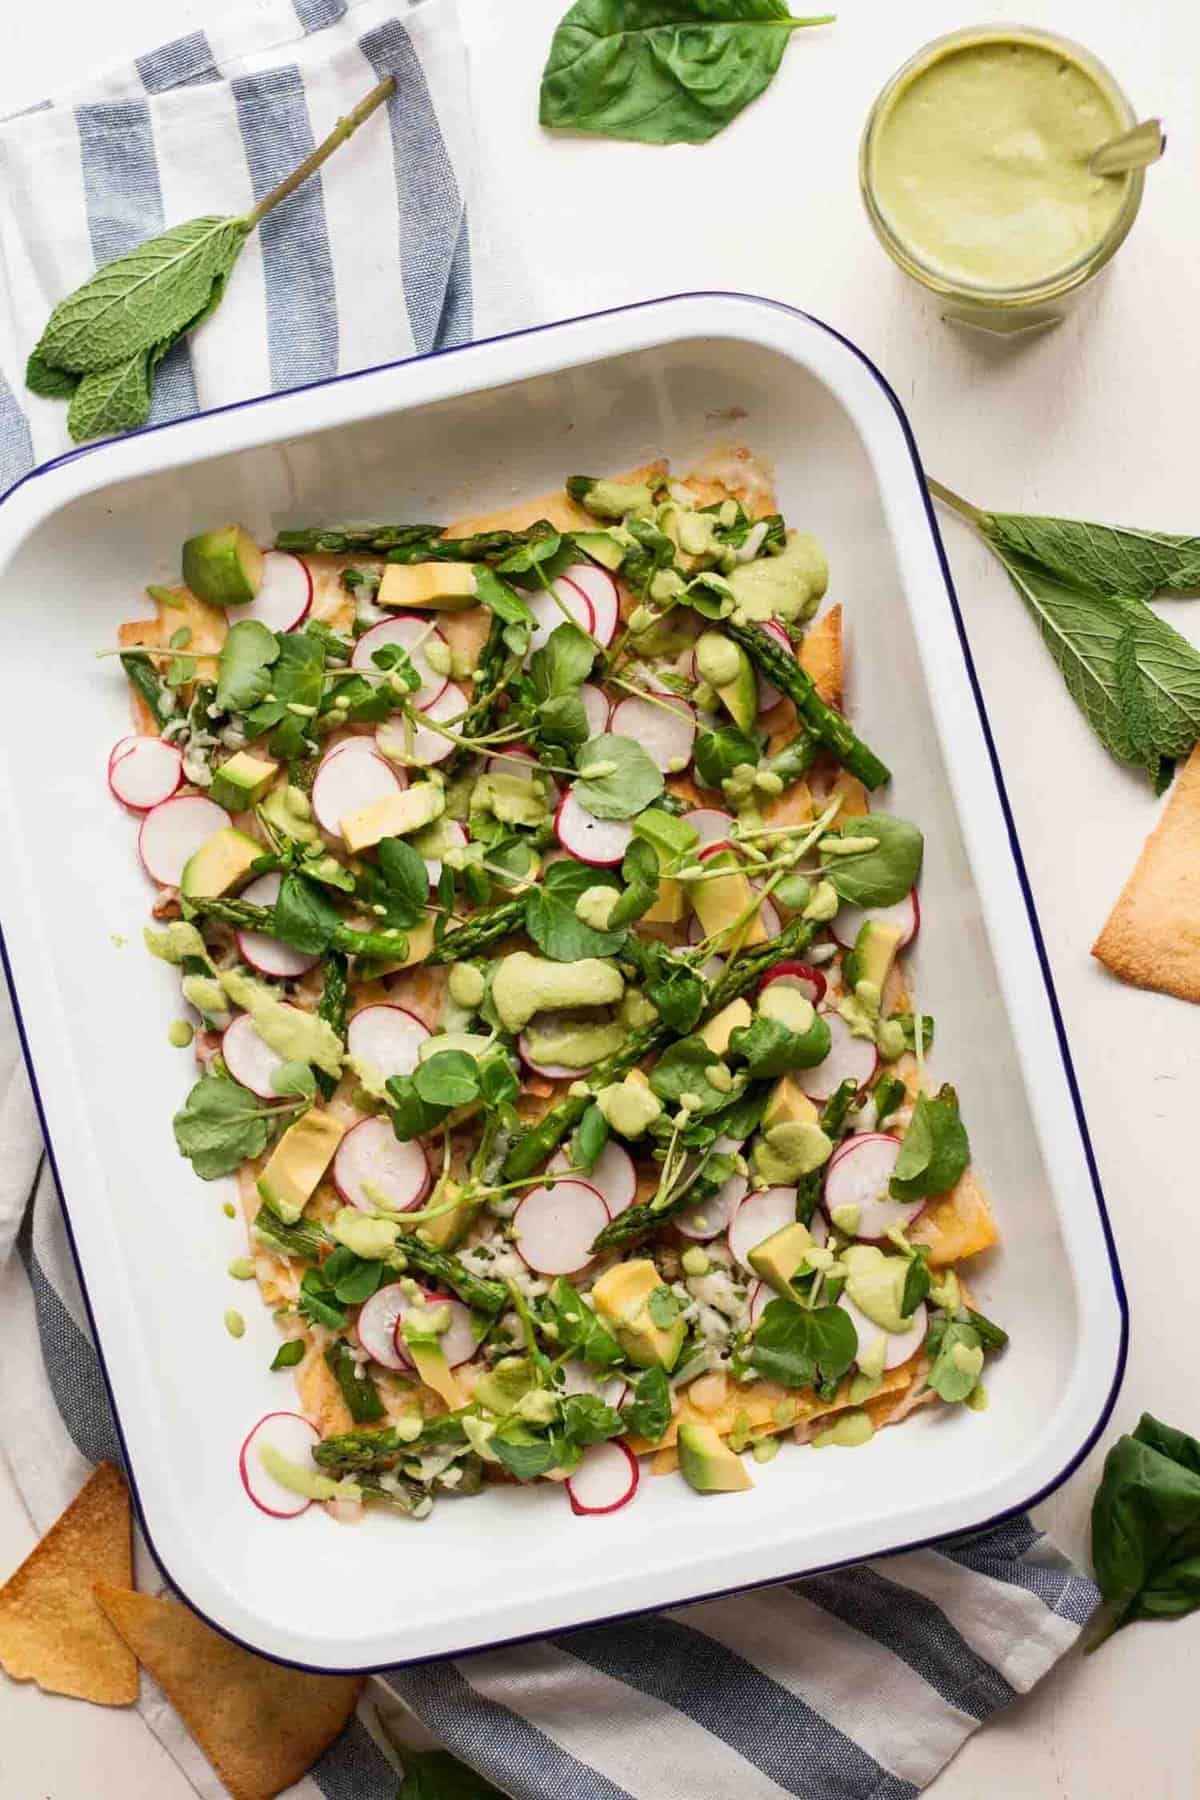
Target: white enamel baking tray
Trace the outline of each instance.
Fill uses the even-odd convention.
[[[893,392],[863,355],[826,325],[780,305],[739,295],[693,294],[593,316],[247,403],[71,456],[24,480],[0,506],[0,607],[6,678],[0,722],[0,906],[9,979],[143,1525],[165,1572],[202,1616],[249,1647],[305,1666],[346,1671],[438,1656],[797,1575],[986,1525],[1053,1489],[1083,1456],[1107,1418],[1122,1371],[1127,1327],[1120,1278],[1031,894],[912,435]],[[954,1080],[1007,1243],[972,1272],[979,1305],[1011,1330],[1011,1348],[989,1368],[990,1411],[922,1413],[855,1455],[788,1449],[740,1497],[700,1498],[680,1479],[644,1479],[635,1503],[611,1517],[576,1519],[553,1485],[440,1504],[423,1525],[381,1516],[345,1529],[314,1508],[295,1522],[271,1521],[246,1501],[236,1469],[239,1442],[261,1412],[292,1404],[290,1378],[268,1372],[277,1330],[250,1293],[245,1338],[234,1343],[221,1326],[242,1228],[222,1217],[225,1184],[199,1184],[176,1153],[169,1124],[195,1073],[165,1039],[179,1002],[171,974],[139,948],[150,892],[134,853],[134,826],[110,801],[104,775],[108,746],[129,727],[125,686],[116,663],[95,661],[148,582],[176,579],[180,542],[199,528],[236,517],[267,542],[278,527],[346,518],[449,519],[553,488],[570,472],[613,472],[665,451],[680,469],[704,449],[740,438],[773,462],[784,515],[823,539],[850,633],[849,696],[855,720],[896,772],[888,806],[920,819],[927,838],[915,980],[939,1027],[933,1074]]]

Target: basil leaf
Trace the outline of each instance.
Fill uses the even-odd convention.
[[[215,705],[225,712],[247,713],[271,690],[270,669],[280,655],[279,642],[275,634],[257,620],[243,618],[230,626],[220,651]]]
[[[197,1176],[207,1181],[232,1172],[248,1159],[263,1154],[278,1113],[258,1102],[254,1095],[224,1074],[208,1074],[192,1087],[182,1109],[174,1115],[173,1130],[180,1152],[190,1160]]]
[[[622,1410],[626,1431],[649,1442],[657,1442],[663,1437],[671,1420],[671,1390],[665,1371],[660,1367],[652,1367],[644,1372],[637,1381],[633,1397]]]
[[[592,816],[603,819],[627,819],[641,811],[662,793],[665,785],[662,773],[640,745],[630,739],[617,735],[603,734],[590,740],[579,750],[576,760],[580,773],[573,790],[576,799]],[[586,770],[603,767],[608,772],[588,777]]]
[[[819,851],[823,873],[843,901],[867,908],[889,906],[905,898],[915,883],[921,867],[923,852],[923,834],[913,823],[881,813],[874,813],[848,824],[844,833],[832,834],[822,841]],[[836,846],[843,838],[876,840],[876,848],[841,855],[826,848],[830,838]]]
[[[552,630],[545,644],[535,651],[530,661],[529,673],[537,698],[543,701],[574,694],[590,675],[596,654],[596,646],[593,640],[577,626],[565,621]]]
[[[858,1351],[857,1333],[849,1314],[839,1305],[827,1305],[812,1310],[781,1298],[769,1301],[756,1328],[747,1356],[748,1363],[764,1376],[790,1388],[808,1388],[820,1382],[835,1382],[848,1371]]]
[[[297,1366],[304,1358],[307,1347],[303,1338],[288,1339],[281,1345],[270,1365],[271,1371],[277,1371]]]
[[[552,1282],[549,1292],[542,1303],[541,1316],[548,1317],[556,1332],[554,1342],[557,1353],[567,1352],[583,1361],[590,1369],[605,1374],[625,1362],[624,1354],[619,1344],[566,1278],[559,1277]]]
[[[572,1137],[570,1153],[570,1163],[588,1172],[595,1166],[607,1143],[610,1135],[609,1123],[597,1103],[592,1102],[585,1111]]]
[[[750,1078],[756,1080],[780,1076],[796,1069],[812,1067],[824,1060],[829,1054],[832,1042],[830,1029],[823,1016],[815,1013],[807,1033],[795,1033],[777,1019],[758,1014],[750,1026],[737,1029],[729,1037],[729,1054],[744,1061]]]
[[[733,726],[699,734],[694,742],[693,759],[698,779],[707,787],[719,788],[722,781],[731,775],[735,768],[748,764],[757,769],[761,755],[758,743],[745,732]]]
[[[954,1187],[970,1161],[969,1139],[961,1121],[954,1089],[945,1084],[936,1096],[919,1095],[888,1186],[896,1199],[910,1201],[942,1194]]]
[[[451,1109],[468,1103],[477,1098],[480,1089],[479,1072],[474,1058],[464,1051],[452,1049],[438,1052],[417,1066],[412,1077],[417,1094],[426,1104]]]
[[[794,29],[829,22],[833,17],[793,18],[782,0],[647,0],[576,0],[556,29],[542,78],[539,116],[541,125],[654,144],[701,143],[710,139],[768,86],[777,71]]]
[[[573,902],[559,897],[558,892],[542,887],[530,888],[525,901],[525,928],[529,936],[546,957],[562,962],[573,962],[584,958],[613,956],[621,947],[625,939],[622,932],[598,931],[576,917]],[[601,885],[590,881],[587,885]]]
[[[1200,1443],[1144,1413],[1134,1433],[1120,1437],[1108,1454],[1091,1513],[1092,1559],[1108,1613],[1102,1632],[1089,1649],[1132,1619],[1181,1617],[1200,1606]]]
[[[503,1795],[482,1777],[445,1751],[417,1752],[404,1747],[402,1754],[404,1776],[395,1800],[504,1800]]]

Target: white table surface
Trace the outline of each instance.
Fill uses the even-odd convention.
[[[1196,68],[1200,67],[1200,8],[1186,0],[991,0],[981,14],[1057,28],[1085,42],[1111,66],[1142,113],[1163,115],[1171,136],[1166,162],[1151,174],[1141,219],[1110,275],[1068,323],[1019,349],[995,348],[951,330],[878,251],[857,200],[855,144],[870,101],[888,74],[928,37],[973,21],[954,0],[843,0],[836,28],[797,36],[772,92],[704,152],[548,139],[536,126],[537,84],[545,43],[566,0],[463,0],[488,79],[478,90],[483,143],[511,186],[514,219],[554,317],[693,287],[730,287],[790,301],[839,326],[882,366],[908,409],[928,469],[983,505],[1066,512],[1175,529],[1200,530],[1196,442],[1200,397]],[[1121,987],[1087,952],[1157,812],[1144,780],[1113,765],[1076,713],[1008,582],[963,528],[947,524],[947,541],[1052,959],[1123,1264],[1134,1326],[1125,1387],[1102,1445],[1039,1515],[1070,1553],[1085,1556],[1088,1509],[1106,1444],[1145,1409],[1199,1433],[1193,1297],[1171,1279],[1200,1255],[1194,1128],[1200,1056],[1200,1014],[1179,1002]],[[1200,1791],[1199,1618],[1126,1630],[1092,1659],[1069,1658],[1033,1693],[975,1736],[936,1785],[937,1800],[1184,1800]],[[5,1800],[186,1799],[192,1790],[136,1717],[50,1697],[0,1678],[0,1792]],[[0,114],[32,101],[117,54],[140,51],[211,18],[215,0],[48,0],[5,9]],[[0,1574],[32,1545],[29,1524],[0,1464]],[[598,188],[625,196],[617,236],[590,227],[605,216]],[[1163,608],[1199,644],[1200,607]]]

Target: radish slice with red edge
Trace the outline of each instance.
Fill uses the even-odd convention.
[[[453,741],[425,724],[414,724],[410,746],[404,719],[394,718],[379,724],[376,733],[376,743],[382,755],[411,759],[420,767],[431,767],[452,755],[457,747]],[[442,693],[422,710],[422,718],[438,724],[448,724],[464,715],[468,705],[467,697],[462,688],[449,681]]]
[[[423,710],[444,692],[449,678],[437,672],[428,662],[424,648],[433,640],[446,649],[446,641],[441,632],[426,619],[409,614],[398,614],[374,626],[358,639],[351,658],[351,668],[380,674],[380,665],[374,661],[375,653],[390,644],[398,644],[408,653],[421,685],[407,696],[417,710]]]
[[[110,790],[121,803],[132,810],[145,811],[171,798],[182,781],[182,755],[175,746],[153,736],[141,736],[121,741],[126,747],[111,753],[108,768]]]
[[[592,634],[601,645],[608,646],[615,635],[619,619],[619,595],[616,581],[607,570],[591,563],[577,563],[567,567],[562,578],[581,591],[591,605],[593,615]]]
[[[416,1068],[421,1047],[432,1035],[428,1026],[412,1012],[395,1005],[380,1003],[360,1008],[349,1019],[346,1038],[349,1055],[378,1073],[385,1081],[393,1076],[410,1076]]]
[[[778,912],[771,899],[767,896],[758,908],[757,917],[769,941],[777,937],[782,930],[782,921]],[[761,893],[764,883],[752,880],[749,885],[754,893]]]
[[[866,1241],[882,1240],[893,1226],[908,1227],[922,1212],[923,1204],[895,1199],[887,1190],[901,1146],[900,1138],[884,1133],[861,1133],[846,1139],[834,1153],[826,1169],[822,1199],[823,1208],[830,1220],[838,1209],[849,1205],[860,1210],[853,1236]]]
[[[928,1318],[926,1306],[923,1302],[918,1304],[905,1330],[899,1333],[886,1332],[886,1348],[883,1366],[885,1371],[896,1368],[909,1360],[921,1347],[927,1334]],[[843,1291],[837,1302],[848,1314],[855,1326],[859,1351],[865,1351],[875,1343],[881,1333],[881,1328],[867,1317]]]
[[[637,1188],[637,1170],[629,1153],[621,1144],[610,1138],[592,1168],[580,1177],[597,1190],[613,1218],[633,1204]],[[550,1175],[572,1166],[569,1149],[559,1150],[547,1166],[546,1174]]]
[[[820,970],[800,961],[786,960],[777,964],[764,975],[759,982],[757,991],[760,995],[769,987],[778,984],[797,991],[814,1006],[818,1005],[825,996],[827,985],[826,977]]]
[[[562,576],[547,588],[526,598],[535,623],[531,636],[531,649],[535,650],[544,646],[553,631],[563,623],[574,623],[589,635],[595,636],[595,614],[590,600],[583,590]]]
[[[379,754],[374,732],[367,734],[356,732],[330,743],[325,753],[325,760],[344,753],[375,755]],[[392,769],[402,787],[406,786],[408,781],[407,770],[397,766]]]
[[[320,1439],[320,1434],[307,1418],[292,1412],[273,1412],[260,1419],[244,1440],[239,1455],[239,1472],[247,1495],[259,1509],[273,1518],[288,1519],[304,1513],[313,1502],[277,1481],[262,1463],[261,1451],[268,1447],[301,1467],[308,1467],[313,1447]],[[321,1472],[314,1467],[314,1475]]]
[[[783,696],[777,688],[760,676],[758,680],[758,705],[757,710],[760,715],[772,709]],[[773,620],[762,622],[762,629],[775,638],[785,652],[794,658],[795,648],[783,627]]]
[[[529,1190],[513,1214],[514,1244],[523,1261],[539,1275],[570,1275],[585,1267],[592,1259],[591,1243],[609,1221],[609,1211],[597,1189],[574,1177]]]
[[[578,697],[584,707],[590,738],[607,733],[610,714],[610,702],[600,688],[590,683],[584,683],[578,690]]]
[[[438,822],[443,852],[451,848],[463,849],[467,847],[469,840],[466,830],[458,821],[443,819]],[[436,886],[442,874],[443,863],[440,857],[423,857],[431,888]]]
[[[620,701],[613,709],[609,724],[609,733],[627,738],[640,745],[663,773],[681,772],[691,760],[696,731],[695,715],[689,703],[679,698],[640,698],[631,696]]]
[[[109,752],[107,768],[111,771],[112,765],[122,753],[131,748],[139,739],[138,734],[129,734],[117,740]]]
[[[728,844],[734,825],[733,816],[717,808],[697,808],[681,815],[682,822],[691,825],[699,834],[697,849],[718,844]]]
[[[362,1349],[380,1366],[393,1371],[405,1371],[411,1367],[410,1359],[401,1356],[396,1347],[396,1326],[404,1307],[411,1304],[401,1282],[394,1282],[380,1288],[362,1304],[354,1327]]]
[[[262,1100],[277,1100],[281,1098],[272,1084],[272,1078],[286,1060],[269,1047],[260,1036],[249,1014],[244,1013],[237,1016],[223,1032],[221,1052],[232,1078]],[[305,1017],[299,1008],[291,1008],[298,1018]]]
[[[138,837],[139,854],[148,874],[161,886],[178,887],[185,865],[210,837],[231,824],[230,814],[204,795],[173,795],[144,814]]]
[[[571,1358],[562,1365],[563,1385],[559,1391],[565,1395],[589,1393],[615,1409],[621,1404],[627,1390],[627,1383],[619,1376],[603,1377],[589,1369],[581,1360]]]
[[[270,935],[261,931],[237,930],[236,937],[239,953],[244,961],[257,970],[274,978],[291,979],[304,974],[320,961],[319,955],[306,954]],[[258,878],[243,889],[240,898],[257,906],[274,907],[282,881],[281,872],[272,871]]]
[[[261,582],[257,593],[250,603],[226,609],[230,625],[252,617],[274,632],[289,632],[306,617],[311,607],[313,596],[312,578],[305,562],[294,553],[272,550],[264,553]]]
[[[365,1212],[376,1212],[381,1206],[402,1213],[420,1205],[430,1190],[432,1178],[426,1152],[418,1140],[398,1141],[388,1119],[370,1116],[356,1124],[341,1139],[332,1164],[332,1179],[339,1194],[345,1202]]]
[[[759,1280],[751,1292],[749,1302],[749,1322],[752,1329],[757,1326],[767,1306],[772,1299],[779,1297],[765,1281]]]
[[[438,1343],[449,1366],[453,1368],[471,1359],[475,1352],[477,1344],[469,1309],[460,1301],[446,1294],[419,1294],[415,1301],[405,1295],[401,1295],[393,1332],[395,1353],[403,1359],[402,1366],[412,1366],[412,1357],[403,1338],[403,1321],[406,1314],[416,1306],[431,1308],[448,1307],[450,1314],[450,1324],[446,1331],[438,1335]]]
[[[749,1185],[747,1177],[734,1173],[715,1193],[692,1205],[685,1202],[672,1221],[681,1235],[697,1241],[707,1241],[729,1229],[737,1211],[746,1196]]]
[[[572,1512],[578,1516],[595,1516],[615,1512],[629,1503],[637,1493],[640,1477],[638,1461],[623,1444],[610,1440],[590,1445],[584,1450],[580,1461],[564,1484]]]
[[[403,790],[404,784],[390,765],[378,754],[365,755],[342,747],[327,754],[318,767],[312,788],[311,801],[314,815],[321,828],[332,837],[341,837],[341,820]]]
[[[748,1253],[773,1234],[796,1221],[796,1191],[794,1187],[775,1186],[749,1193],[735,1212],[728,1233],[728,1246],[735,1259],[749,1269]]]
[[[862,925],[869,920],[896,927],[903,933],[898,948],[903,949],[912,943],[920,928],[920,908],[917,890],[913,888],[904,899],[887,908],[867,909],[852,905],[842,905],[830,926],[831,933],[843,949],[853,949]]]
[[[583,1072],[580,1068],[557,1064],[535,1059],[531,1052],[527,1034],[521,1033],[517,1040],[518,1052],[526,1066],[535,1073],[551,1080],[578,1079]],[[543,1027],[552,1030],[561,1017],[551,1012],[540,1014]]]
[[[593,817],[576,798],[573,789],[569,789],[559,804],[555,817],[555,832],[564,849],[577,860],[596,866],[614,866],[620,864],[633,836],[632,824],[624,820],[604,820]]]
[[[878,1054],[874,1041],[854,1036],[846,1023],[836,1011],[826,1009],[821,1014],[829,1028],[831,1036],[831,1049],[823,1061],[810,1068],[796,1070],[793,1077],[809,1098],[825,1100],[847,1079],[854,1079],[860,1091],[873,1079],[878,1063]]]

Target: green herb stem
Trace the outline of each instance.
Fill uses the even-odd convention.
[[[245,217],[246,228],[251,231],[257,228],[261,221],[319,169],[338,148],[386,101],[396,93],[396,78],[388,75],[348,114],[339,120],[327,137],[287,176],[266,194]]]

